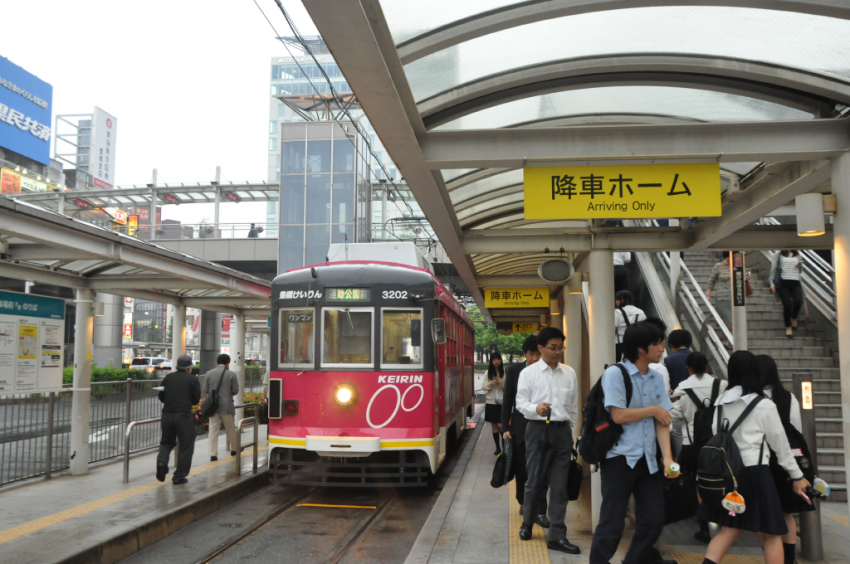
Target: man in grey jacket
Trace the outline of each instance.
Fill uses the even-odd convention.
[[[218,461],[218,433],[222,425],[225,429],[227,441],[227,446],[231,451],[231,455],[235,455],[236,431],[234,422],[235,410],[233,398],[239,391],[238,379],[236,373],[228,369],[231,360],[228,354],[220,354],[217,358],[218,366],[207,373],[204,381],[203,392],[208,395],[215,389],[218,399],[217,412],[209,420],[209,450],[211,461]]]

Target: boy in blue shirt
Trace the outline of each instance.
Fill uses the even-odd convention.
[[[649,364],[660,362],[665,346],[664,324],[654,319],[632,324],[626,331],[623,339],[624,359],[623,364],[630,376],[632,387],[631,402],[626,406],[626,391],[622,371],[616,366],[611,366],[602,374],[602,386],[605,397],[605,405],[615,423],[622,425],[623,433],[617,443],[609,450],[606,460],[600,464],[602,499],[599,522],[595,531],[590,554],[590,564],[608,564],[615,553],[623,534],[626,513],[630,496],[635,496],[636,531],[623,564],[644,564],[650,556],[650,552],[657,541],[663,529],[665,512],[662,473],[671,478],[677,477],[679,473],[669,474],[669,468],[673,461],[670,445],[671,402],[662,375],[649,368]],[[660,447],[663,466],[659,466],[656,449],[656,440]]]

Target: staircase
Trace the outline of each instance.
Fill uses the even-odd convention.
[[[837,348],[834,343],[825,343],[820,334],[807,324],[802,311],[793,340],[786,337],[782,314],[782,304],[778,297],[773,294],[767,281],[770,273],[752,270],[751,285],[755,294],[746,298],[747,308],[748,348],[753,353],[770,355],[776,361],[783,384],[790,390],[792,385],[792,372],[812,372],[814,382],[817,441],[816,445],[820,477],[830,484],[832,491],[829,501],[847,501],[847,495],[844,460],[840,379]],[[703,290],[707,288],[712,268],[717,261],[715,252],[686,252],[685,263]],[[707,307],[700,303],[704,315],[720,336],[720,328],[709,314]],[[687,284],[692,293],[696,290],[688,280]]]

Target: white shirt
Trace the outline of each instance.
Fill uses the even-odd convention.
[[[620,311],[621,308],[615,308],[615,334],[617,339],[616,343],[622,343],[623,338],[627,325]],[[632,305],[628,305],[621,307],[625,312],[630,324],[647,319],[645,313],[640,309]]]
[[[613,252],[613,262],[614,266],[622,266],[628,263],[630,263],[631,259],[631,252]]]
[[[790,423],[802,434],[802,424],[800,407],[796,397],[792,392],[791,396],[790,415]],[[765,397],[772,400],[772,390],[769,388],[765,388],[764,393]]]
[[[776,453],[779,464],[787,471],[792,479],[797,480],[804,477],[793,456],[775,404],[770,399],[763,399],[734,432],[732,436],[736,443],[745,466],[756,466],[760,464],[768,464],[770,456],[769,447]],[[723,419],[728,419],[731,427],[751,401],[756,398],[757,394],[742,395],[742,387],[736,386],[729,389],[717,399],[716,405],[723,406]],[[712,427],[713,432],[717,432],[717,419],[720,414],[716,413]],[[759,453],[765,440],[761,462],[759,458]]]
[[[698,409],[697,405],[693,401],[685,392],[686,389],[692,389],[696,396],[707,406],[705,399],[710,399],[714,382],[716,378],[712,375],[704,374],[702,378],[692,375],[680,383],[673,395],[681,395],[678,401],[674,401],[674,409],[671,413],[674,423],[683,421],[687,424],[687,428],[683,434],[683,445],[691,445],[694,434],[694,417]],[[720,380],[719,397],[727,388],[727,382]]]
[[[796,265],[802,262],[802,258],[799,256],[785,256],[780,253],[779,261],[781,266],[781,280],[800,280],[800,268]]]
[[[529,420],[545,421],[547,419],[539,415],[536,410],[537,405],[544,402],[552,404],[551,421],[568,421],[575,425],[578,419],[578,396],[577,377],[575,371],[569,366],[559,363],[554,370],[541,360],[522,370],[519,377],[516,399],[516,408]]]

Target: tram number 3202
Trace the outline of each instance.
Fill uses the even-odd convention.
[[[383,299],[408,299],[408,291],[383,291],[382,296]]]

